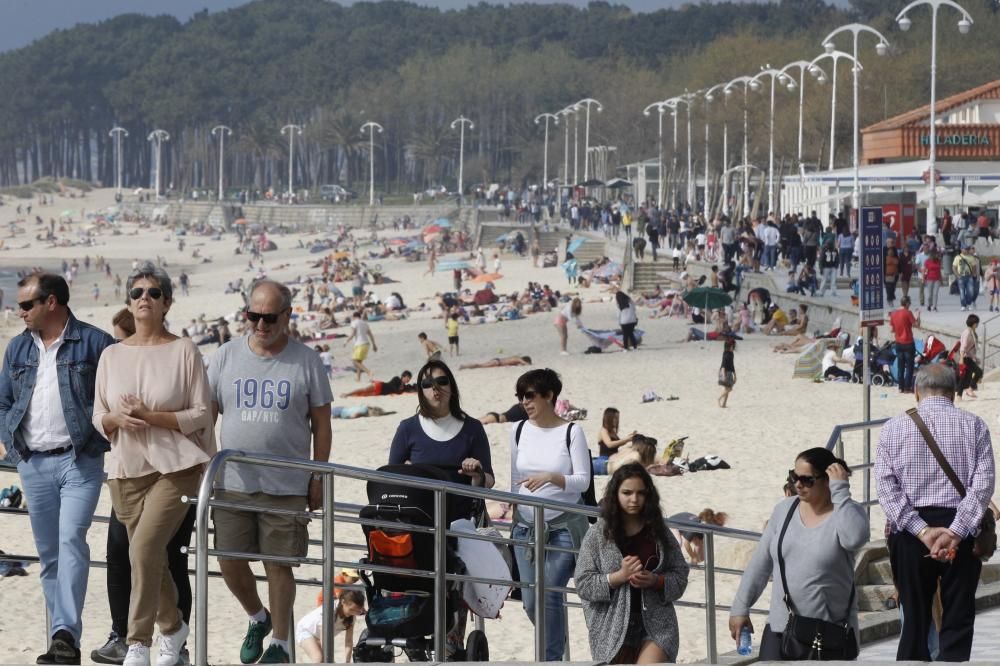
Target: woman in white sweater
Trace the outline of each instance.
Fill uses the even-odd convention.
[[[523,374],[516,383],[516,394],[529,418],[514,425],[511,438],[511,492],[532,497],[580,503],[591,482],[590,454],[583,429],[558,417],[553,409],[563,386],[558,375],[552,369],[537,369]],[[578,549],[589,526],[586,516],[545,509],[546,545]],[[545,661],[562,660],[566,637],[566,607],[563,593],[545,591]],[[534,540],[534,508],[527,506],[517,506],[511,535],[514,540],[527,543],[514,549],[521,583],[535,583],[534,548],[526,542]],[[547,551],[545,558],[545,588],[565,587],[574,572],[575,557],[567,552]],[[523,588],[522,603],[529,618],[533,623],[536,600],[534,588]]]

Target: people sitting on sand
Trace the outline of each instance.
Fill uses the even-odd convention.
[[[404,370],[399,376],[395,376],[391,380],[385,381],[375,380],[366,386],[346,393],[341,394],[341,398],[354,397],[365,397],[391,395],[395,395],[408,392],[415,392],[416,387],[411,384],[412,374],[409,370]]]
[[[526,411],[519,401],[504,412],[490,412],[479,418],[480,422],[484,424],[507,423],[514,423],[526,420],[528,416]]]
[[[784,334],[785,329],[790,323],[789,318],[783,309],[775,303],[772,303],[770,307],[770,318],[767,323],[761,326],[761,332],[766,335],[774,334],[779,335]]]
[[[484,362],[463,364],[459,366],[459,370],[504,367],[529,366],[533,364],[530,356],[508,356],[494,358]]]
[[[692,564],[701,564],[704,560],[704,533],[695,531],[673,529],[676,538],[680,541]],[[710,508],[706,508],[696,515],[690,512],[680,512],[669,517],[670,521],[681,520],[719,526],[725,526],[729,516],[723,512],[716,512]]]
[[[593,459],[594,474],[602,475],[607,474],[608,461],[621,447],[629,443],[638,434],[635,430],[622,437],[618,435],[620,415],[619,410],[613,407],[609,407],[604,410],[602,421],[602,426],[599,432],[598,440],[599,448],[599,455]]]
[[[639,434],[632,437],[630,442],[618,448],[616,452],[609,457],[607,465],[607,475],[613,475],[618,468],[630,463],[640,463],[644,468],[655,464],[657,439]]]
[[[836,339],[826,341],[826,350],[823,356],[821,365],[823,378],[829,380],[836,380],[841,379],[849,381],[852,376],[851,372],[838,367],[839,363],[847,364],[853,369],[854,359],[845,357],[841,354],[842,346],[841,342]]]

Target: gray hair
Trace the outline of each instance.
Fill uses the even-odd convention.
[[[252,297],[254,292],[259,288],[263,286],[272,286],[279,294],[282,301],[282,310],[288,309],[292,307],[292,294],[290,289],[284,284],[268,278],[261,278],[253,281],[248,292],[248,302]]]
[[[163,293],[164,301],[172,301],[173,289],[171,278],[164,270],[150,261],[142,261],[129,275],[125,284],[126,303],[131,302],[129,294],[135,282],[144,278],[154,280]]]
[[[915,379],[915,385],[921,396],[936,395],[951,397],[956,393],[956,373],[953,368],[942,363],[934,363],[926,366],[917,373]]]

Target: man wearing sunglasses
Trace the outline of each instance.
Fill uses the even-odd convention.
[[[211,356],[208,372],[215,408],[222,417],[219,447],[327,462],[331,447],[331,387],[318,353],[288,335],[293,294],[284,284],[263,278],[252,283],[245,314],[251,333],[223,345]],[[250,623],[240,651],[241,663],[287,663],[289,659],[289,611],[295,599],[295,585],[290,565],[265,562],[270,610],[264,608],[248,561],[218,558],[225,582],[249,616]],[[216,499],[296,511],[320,508],[322,499],[322,479],[307,472],[227,463],[215,491]],[[213,510],[216,549],[296,558],[306,556],[308,541],[307,525],[297,517],[218,508]],[[263,639],[273,631],[271,643],[265,652]]]
[[[104,454],[111,446],[91,425],[97,363],[104,349],[115,342],[109,334],[76,319],[68,307],[69,287],[61,275],[35,274],[18,281],[18,312],[27,329],[10,341],[5,353],[0,380],[0,438],[8,459],[16,463],[28,504],[34,538],[41,562],[41,581],[50,617],[49,635],[52,639],[49,649],[37,658],[38,664],[79,664],[83,606],[87,588],[90,553],[86,539],[103,483]]]

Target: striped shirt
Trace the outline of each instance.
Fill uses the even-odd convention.
[[[967,492],[963,500],[944,473],[912,419],[906,414],[898,415],[887,422],[881,432],[876,452],[875,473],[879,501],[893,532],[907,531],[915,535],[928,524],[917,513],[918,508],[933,507],[954,508],[958,511],[949,529],[962,539],[975,534],[994,491],[995,477],[994,458],[989,430],[981,417],[955,407],[951,400],[941,396],[930,396],[919,401],[918,412]]]

